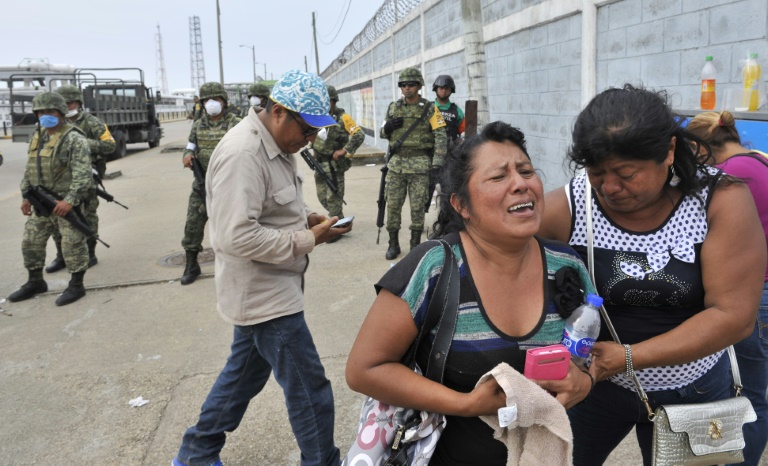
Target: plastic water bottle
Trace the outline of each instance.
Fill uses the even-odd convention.
[[[742,71],[743,75],[743,87],[742,106],[747,107],[748,111],[756,111],[758,107],[759,95],[759,87],[761,72],[760,66],[757,61],[758,53],[750,53]]]
[[[593,346],[600,331],[600,316],[599,307],[603,304],[603,299],[594,293],[587,296],[587,302],[575,309],[571,315],[566,320],[562,343],[569,351],[573,355],[572,360],[578,364],[584,364],[588,359]]]
[[[701,73],[701,88],[700,107],[704,110],[714,110],[716,102],[716,93],[715,89],[716,77],[716,70],[713,64],[713,56],[706,56],[705,63]]]

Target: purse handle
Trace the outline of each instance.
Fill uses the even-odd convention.
[[[592,204],[592,189],[589,176],[585,174],[585,191],[587,238],[588,266],[589,273],[594,289],[598,290],[594,274],[594,242],[593,227]],[[736,396],[740,396],[742,387],[738,365],[733,347],[732,345],[727,348],[728,355],[731,363],[731,370],[734,382],[734,387],[736,391]],[[649,421],[654,419],[655,415],[649,403],[647,395],[643,389],[635,372],[632,372],[631,378],[636,388],[639,397],[647,409]],[[611,335],[615,342],[621,345],[621,342],[604,306],[600,305],[600,311],[601,315]]]
[[[416,339],[403,362],[409,366],[415,363],[419,347],[422,341],[435,326],[437,330],[427,362],[427,366],[424,375],[431,380],[442,383],[445,365],[455,329],[458,315],[459,286],[459,270],[456,258],[450,245],[445,240],[438,240],[444,248],[444,264],[428,306],[425,318]]]

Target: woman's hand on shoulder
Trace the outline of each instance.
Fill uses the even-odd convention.
[[[533,380],[533,382],[554,395],[559,403],[568,409],[583,401],[589,394],[593,388],[593,384],[592,380],[595,380],[595,369],[594,364],[589,370],[589,375],[582,371],[575,363],[570,362],[568,373],[564,379],[560,380]]]

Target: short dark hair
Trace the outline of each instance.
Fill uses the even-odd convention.
[[[674,113],[669,105],[666,91],[652,91],[626,83],[622,88],[610,88],[595,96],[577,117],[572,134],[572,144],[568,150],[567,155],[573,169],[598,166],[611,156],[629,160],[652,160],[660,163],[666,158],[672,136],[676,137],[673,167],[681,180],[678,186],[685,195],[693,195],[711,182],[714,175],[710,174],[705,165],[712,160],[711,155],[703,156],[698,147],[707,145],[702,139],[686,130],[682,126],[684,119]]]
[[[466,228],[465,221],[450,203],[450,198],[454,193],[460,204],[470,207],[469,191],[468,186],[469,179],[475,168],[473,162],[479,148],[487,142],[511,143],[518,147],[530,160],[526,145],[525,136],[519,129],[501,121],[496,121],[484,126],[481,132],[452,147],[440,172],[441,193],[438,197],[437,202],[439,209],[437,219],[433,226],[432,238],[440,238],[450,233],[462,231]]]

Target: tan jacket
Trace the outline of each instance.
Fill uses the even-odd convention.
[[[209,219],[210,242],[215,253],[215,274],[218,311],[224,320],[235,325],[253,325],[302,311],[304,306],[303,295],[303,276],[308,264],[307,254],[314,249],[314,235],[308,228],[307,217],[310,212],[303,200],[302,179],[297,169],[296,158],[294,154],[282,154],[253,109],[245,119],[227,132],[211,155],[206,178],[207,208]]]

